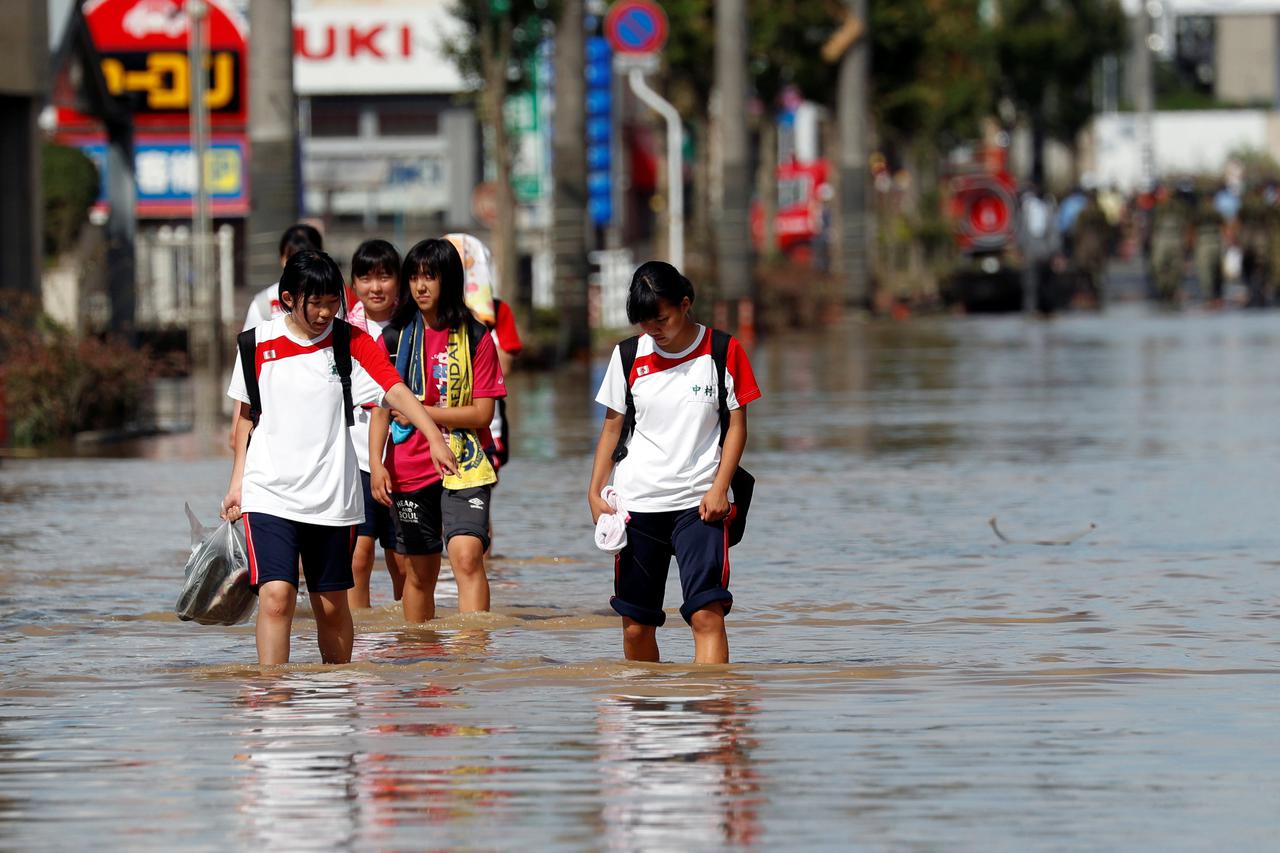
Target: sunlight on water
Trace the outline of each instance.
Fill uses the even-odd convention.
[[[1280,319],[1273,315],[1163,316],[1128,308],[1044,324],[1014,318],[882,324],[772,340],[752,353],[766,398],[751,406],[748,463],[760,481],[747,540],[733,552],[732,665],[695,668],[672,574],[661,666],[621,661],[619,621],[608,607],[613,565],[592,547],[584,494],[597,420],[586,375],[519,375],[512,381],[516,455],[495,497],[494,613],[459,617],[450,579],[441,584],[442,618],[422,627],[403,624],[384,575],[375,576],[375,609],[359,614],[353,664],[320,666],[311,617],[299,615],[292,665],[262,674],[254,665],[252,626],[209,628],[176,622],[171,611],[188,545],[183,501],[213,519],[229,465],[182,436],[111,450],[117,457],[4,460],[0,467],[0,848],[219,849],[513,849],[705,850],[725,847],[905,849],[1272,849],[1280,829],[1280,759],[1272,742],[1280,708],[1280,534],[1275,526]]]

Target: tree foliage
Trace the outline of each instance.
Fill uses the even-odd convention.
[[[46,142],[42,151],[42,176],[44,192],[44,253],[47,258],[55,258],[73,247],[87,216],[99,193],[99,175],[93,162],[77,148]]]

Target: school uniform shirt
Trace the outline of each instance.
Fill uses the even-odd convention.
[[[491,331],[491,335],[499,349],[513,356],[522,352],[523,344],[518,332],[513,313],[505,300],[495,300],[495,324]],[[489,426],[489,432],[495,442],[503,438],[506,426],[500,406],[495,406],[493,418]],[[486,448],[494,445],[485,444]]]
[[[626,510],[640,512],[661,512],[696,508],[714,482],[720,458],[720,427],[716,370],[711,351],[711,334],[700,324],[695,340],[682,352],[670,353],[658,348],[650,335],[641,335],[630,377],[623,376],[620,350],[615,347],[595,401],[619,413],[625,413],[628,379],[631,386],[636,412],[635,431],[628,442],[628,454],[615,468],[614,485]],[[737,340],[732,338],[727,350],[725,379],[728,409],[735,410],[762,396],[745,352]]]
[[[361,471],[370,472],[369,445],[369,428],[373,406],[356,404],[354,408],[354,423],[350,430],[351,441],[356,454],[358,467]],[[375,342],[379,340],[387,323],[363,317],[363,326],[370,336]],[[385,350],[382,355],[385,359]]]
[[[441,480],[431,462],[429,443],[416,428],[405,441],[399,444],[388,442],[384,464],[392,482],[392,490],[399,492],[416,491]],[[427,326],[423,335],[424,363],[429,367],[423,405],[428,408],[441,407],[448,398],[447,357],[448,329],[436,330]],[[505,397],[506,393],[504,379],[497,359],[496,348],[490,335],[486,335],[478,342],[473,364],[472,399]],[[481,448],[492,443],[488,428],[476,429]],[[380,341],[384,359],[390,358],[386,335]]]
[[[241,509],[247,512],[259,512],[301,522],[327,526],[356,525],[364,520],[363,496],[356,457],[346,424],[343,395],[332,346],[332,327],[315,339],[298,338],[288,330],[284,315],[256,326],[256,369],[263,410],[248,449],[244,470]],[[384,351],[363,331],[351,329],[351,390],[353,403],[381,404],[386,391],[402,381]],[[233,399],[249,404],[239,355],[227,394]]]
[[[264,322],[275,318],[287,313],[279,299],[279,282],[278,281],[262,289],[254,295],[248,307],[242,331],[254,328]]]

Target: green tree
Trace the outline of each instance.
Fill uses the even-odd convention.
[[[54,259],[73,247],[91,208],[99,193],[99,175],[93,162],[77,148],[47,142],[43,144],[42,163],[42,178],[44,190],[44,254],[47,259]]]
[[[495,183],[498,195],[498,217],[490,245],[500,273],[513,287],[516,279],[517,259],[515,233],[516,204],[511,185],[511,177],[514,149],[505,119],[505,106],[510,95],[528,90],[533,81],[530,71],[537,52],[556,14],[556,0],[458,0],[451,11],[464,26],[464,38],[449,47],[450,55],[476,88],[480,120],[489,140],[495,169]]]
[[[1118,0],[999,0],[993,36],[1000,72],[995,93],[1008,100],[1031,128],[1033,154],[1032,181],[1044,183],[1044,146],[1047,139],[1058,139],[1074,151],[1076,138],[1094,112],[1091,83],[1096,65],[1106,56],[1123,51],[1128,43],[1128,23]]]

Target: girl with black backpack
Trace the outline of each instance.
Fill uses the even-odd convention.
[[[747,438],[745,405],[761,396],[744,349],[731,336],[696,323],[689,316],[695,296],[691,283],[670,264],[651,260],[634,273],[627,301],[627,318],[644,332],[615,347],[596,401],[607,407],[587,494],[593,521],[616,510],[603,493],[612,472],[619,513],[626,517],[626,544],[615,558],[615,590],[610,604],[623,619],[623,649],[628,660],[659,661],[656,628],[664,623],[663,592],[672,555],[678,560],[684,602],[680,611],[694,634],[696,663],[727,663],[728,645],[724,619],[734,601],[729,589],[729,547],[739,536],[752,481],[738,466]]]

